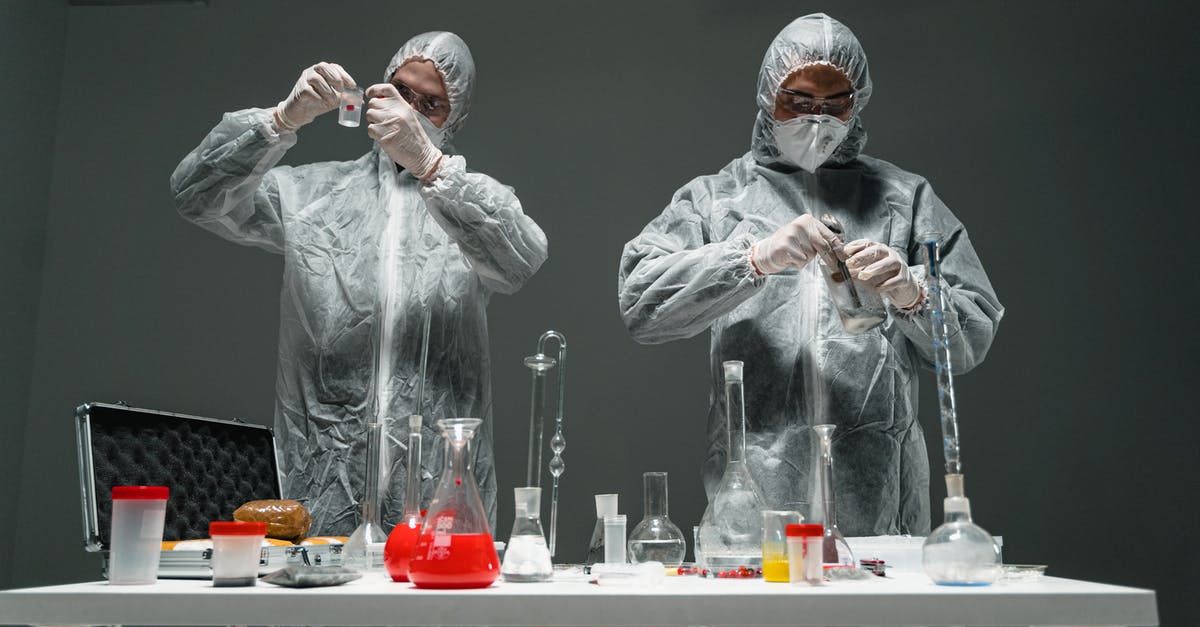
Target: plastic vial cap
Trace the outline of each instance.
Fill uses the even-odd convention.
[[[606,526],[613,525],[619,525],[623,527],[626,525],[627,519],[626,515],[620,514],[616,514],[612,515],[608,515],[604,517],[604,522]]]
[[[533,516],[540,516],[540,504],[541,488],[537,487],[514,487],[515,501],[515,512],[516,516],[525,518]]]
[[[169,488],[164,486],[113,486],[111,493],[112,499],[117,500],[167,500],[169,497]]]
[[[743,381],[743,361],[723,361],[724,375],[726,381]]]
[[[611,516],[617,515],[618,511],[618,494],[595,494],[596,513],[598,518],[605,518]]]
[[[787,537],[802,537],[823,536],[824,531],[822,525],[818,524],[787,524],[785,531]]]
[[[409,426],[410,432],[414,432],[418,433],[421,431],[423,423],[423,419],[421,415],[417,414],[414,414],[409,416]]]
[[[948,497],[944,499],[944,512],[948,514],[951,513],[961,513],[969,515],[970,513],[970,508],[969,499],[966,497]]]
[[[267,522],[218,521],[212,521],[209,526],[209,536],[228,535],[255,536],[265,536],[267,531]]]

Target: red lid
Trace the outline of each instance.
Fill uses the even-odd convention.
[[[822,536],[824,532],[823,526],[819,524],[788,524],[786,527],[786,537],[803,537]]]
[[[267,529],[267,522],[217,521],[212,521],[209,527],[209,536],[226,535],[265,536]]]
[[[157,500],[167,500],[169,496],[169,488],[164,486],[113,486],[111,493],[112,499]]]

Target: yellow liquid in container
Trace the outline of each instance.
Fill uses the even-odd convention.
[[[789,567],[787,559],[773,559],[769,560],[764,560],[762,567],[764,580],[768,582],[781,582],[785,583],[789,582]]]

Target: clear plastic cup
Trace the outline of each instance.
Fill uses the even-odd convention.
[[[765,510],[762,514],[763,524],[762,541],[763,577],[765,581],[786,583],[790,580],[788,548],[786,541],[786,529],[788,525],[801,523],[803,518],[799,512],[789,511]]]
[[[212,564],[213,574],[213,586],[220,587],[255,586],[257,580],[263,541],[267,530],[267,524],[263,522],[235,522],[217,521],[210,523],[209,532],[213,542]]]
[[[362,88],[358,87],[349,87],[343,89],[339,95],[339,108],[338,123],[343,126],[350,127],[357,127],[360,125],[361,113],[364,101],[364,93]]]
[[[819,524],[787,524],[786,535],[788,551],[788,565],[790,582],[794,585],[807,584],[820,586],[823,582],[823,545],[824,527]]]
[[[164,527],[166,504],[170,490],[163,486],[114,486],[112,490],[112,510],[110,534],[110,556],[108,570],[109,584],[152,584],[156,582]]]

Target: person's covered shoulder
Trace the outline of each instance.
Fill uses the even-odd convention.
[[[904,198],[902,204],[912,206],[914,198],[921,188],[928,186],[928,181],[922,176],[904,169],[888,161],[865,155],[859,155],[854,161],[847,165],[856,169],[863,173],[866,182],[874,181],[883,189],[891,191],[893,196],[899,195]]]
[[[754,172],[755,162],[749,152],[733,160],[716,173],[697,176],[683,185],[674,193],[669,209],[686,204],[690,209],[706,216],[710,214],[715,203],[723,198],[739,194],[756,176]]]
[[[267,177],[273,179],[280,194],[289,194],[297,201],[294,205],[295,217],[311,211],[326,211],[327,203],[316,203],[320,199],[331,199],[352,190],[356,194],[361,194],[377,185],[377,159],[372,151],[357,159],[349,161],[326,161],[293,166],[283,165],[272,168]]]

